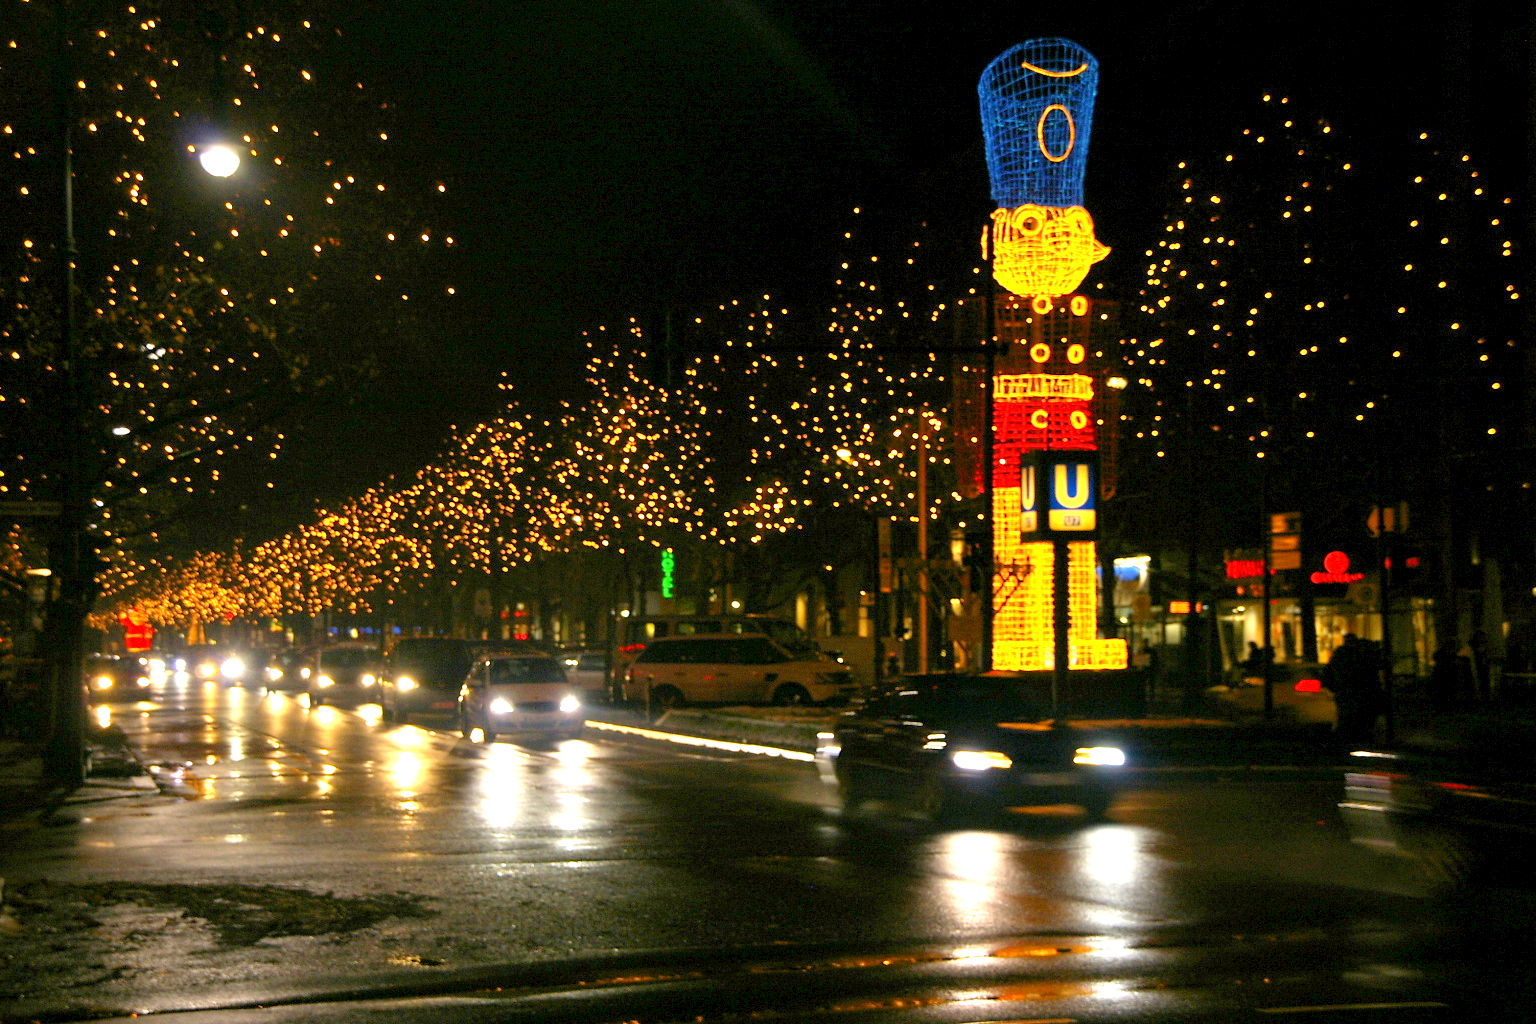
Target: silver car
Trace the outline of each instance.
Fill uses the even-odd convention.
[[[532,652],[489,655],[477,661],[462,685],[459,696],[459,719],[462,736],[474,742],[492,742],[501,734],[528,732],[574,736],[580,733],[584,724],[584,710],[577,688],[568,680],[558,657]]]

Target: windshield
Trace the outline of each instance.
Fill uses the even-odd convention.
[[[791,623],[780,620],[767,619],[762,621],[765,633],[798,660],[815,660],[821,657],[821,652],[817,645],[803,630]]]
[[[395,649],[392,659],[398,667],[409,666],[425,672],[446,675],[457,674],[461,676],[468,671],[469,663],[468,645],[461,642],[449,642],[443,643],[402,641]]]
[[[509,658],[492,660],[489,664],[489,680],[491,684],[551,683],[566,682],[566,677],[562,665],[554,658]]]

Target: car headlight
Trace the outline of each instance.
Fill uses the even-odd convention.
[[[1013,762],[1006,754],[994,751],[957,750],[951,752],[950,757],[955,766],[963,770],[972,771],[981,771],[991,769],[1010,769]]]
[[[114,680],[108,675],[100,675],[95,677],[92,681],[95,688],[101,690],[111,689]]]
[[[489,705],[489,709],[492,713],[499,714],[508,714],[512,713],[514,709],[512,703],[504,698],[498,697],[492,700]]]
[[[564,713],[569,714],[578,711],[581,707],[580,701],[573,695],[567,695],[560,701],[559,710]]]
[[[308,680],[311,676],[312,672],[310,668],[307,666],[301,669],[300,673],[301,679]]]
[[[185,671],[187,667],[186,659],[182,658],[176,658],[173,662],[173,670],[178,672]]]
[[[1074,763],[1078,764],[1112,766],[1125,765],[1125,754],[1120,748],[1101,746],[1077,748],[1074,758]]]
[[[395,684],[397,690],[401,692],[407,692],[416,689],[419,684],[412,677],[406,676],[401,676],[396,679]]]
[[[201,662],[196,667],[195,673],[199,679],[210,679],[215,677],[218,673],[218,666],[211,662]]]
[[[378,681],[377,677],[372,673],[363,673],[360,678],[361,685],[365,687],[371,687],[376,685]]]
[[[317,681],[318,686],[322,688],[328,688],[335,685],[334,679],[326,675],[322,674],[318,676]]]
[[[220,667],[220,673],[226,678],[231,679],[244,676],[246,669],[244,662],[240,659],[236,657],[232,657],[223,661]]]
[[[574,658],[569,658],[563,659],[562,664],[569,669],[575,669],[579,663],[579,659],[572,657]]]
[[[281,680],[284,675],[283,669],[279,667],[273,666],[267,668],[266,675],[269,680],[275,682]]]

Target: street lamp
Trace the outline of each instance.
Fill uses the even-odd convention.
[[[240,156],[233,148],[221,143],[216,143],[203,148],[198,155],[199,162],[205,171],[214,177],[225,178],[232,176],[238,170],[240,163]]]

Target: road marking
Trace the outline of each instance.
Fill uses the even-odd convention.
[[[813,762],[815,758],[812,753],[764,745],[718,740],[618,724],[589,720],[585,723],[588,727],[640,736],[648,739],[733,752],[765,755],[803,762]]]
[[[1371,1003],[1355,1004],[1339,1004],[1308,1006],[1257,1008],[1259,1013],[1272,1014],[1348,1011],[1353,1010],[1384,1010],[1418,1008],[1449,1008],[1449,1004],[1432,1001],[1416,1002]]]

